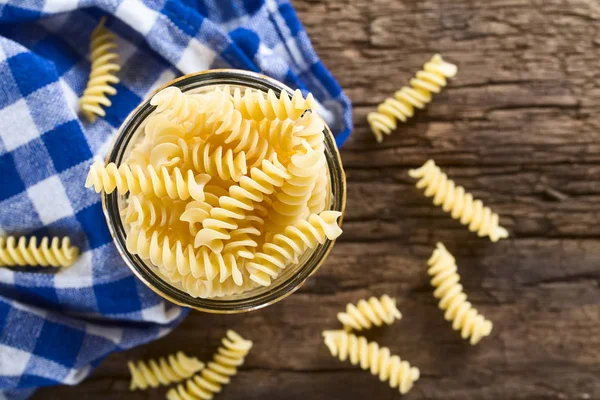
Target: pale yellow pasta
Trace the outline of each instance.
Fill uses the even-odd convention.
[[[381,347],[375,342],[368,342],[365,337],[355,335],[342,330],[335,331],[323,331],[324,341],[332,355],[342,361],[349,360],[352,365],[359,365],[364,370],[370,370],[371,374],[379,377],[382,382],[388,381],[391,388],[397,388],[401,394],[405,394],[410,391],[414,384],[420,377],[420,372],[418,368],[411,366],[406,360],[401,360],[399,356],[391,354],[390,349],[386,347]]]
[[[325,210],[326,205],[328,197],[330,193],[328,176],[329,172],[327,168],[321,168],[318,173],[314,188],[308,201],[308,206],[307,210],[309,214],[319,213]]]
[[[255,253],[255,258],[247,262],[246,266],[250,272],[250,279],[264,286],[270,285],[272,278],[276,278],[282,270],[295,261],[298,256],[308,249],[313,249],[319,244],[323,244],[326,239],[334,240],[341,235],[342,231],[338,225],[337,220],[342,214],[336,211],[325,211],[319,214],[313,214],[307,220],[300,220],[293,226],[288,226],[283,233],[274,235],[271,241],[263,245],[261,251]]]
[[[79,100],[79,103],[83,114],[90,122],[94,122],[98,116],[104,117],[106,113],[102,107],[110,107],[112,103],[107,96],[116,94],[116,90],[112,85],[119,83],[119,78],[115,75],[120,69],[118,62],[119,56],[116,51],[117,47],[116,36],[105,28],[105,24],[106,17],[102,17],[97,26],[92,33],[90,47],[90,56],[91,64],[89,78],[82,96]]]
[[[239,89],[235,89],[233,95],[233,102],[236,108],[244,118],[260,121],[264,119],[273,120],[277,119],[282,120],[288,119],[295,120],[301,117],[306,110],[315,109],[316,103],[311,93],[305,99],[299,89],[290,97],[288,93],[284,91],[281,92],[279,97],[271,89],[267,93],[247,88],[243,94]]]
[[[186,206],[185,202],[178,200],[172,200],[167,197],[160,198],[154,197],[147,197],[146,196],[130,196],[128,200],[128,204],[123,217],[124,221],[133,225],[141,227],[172,227],[177,224]]]
[[[145,389],[150,387],[155,388],[161,385],[169,385],[172,383],[179,382],[192,376],[203,369],[206,365],[194,357],[188,357],[182,351],[172,354],[166,358],[162,357],[157,360],[153,359],[148,361],[128,362],[128,366],[131,376],[130,390]]]
[[[324,121],[313,111],[314,101],[311,96],[304,99],[299,91],[292,97],[250,90],[244,93],[218,88],[199,93],[184,93],[177,87],[168,87],[155,94],[149,102],[155,107],[136,132],[136,141],[121,164],[96,162],[91,166],[85,185],[106,193],[117,192],[124,197],[121,217],[126,233],[126,249],[154,268],[165,281],[193,297],[208,298],[236,295],[270,283],[289,264],[298,263],[302,253],[339,236],[338,214],[323,213],[331,196],[324,144]]]
[[[243,364],[245,358],[251,349],[253,345],[252,341],[245,339],[232,330],[228,330],[226,336],[222,341],[222,345],[214,356],[213,361],[208,363],[206,368],[202,370],[199,374],[174,388],[167,393],[167,400],[197,400],[195,399],[209,400],[213,398],[214,394],[219,393],[224,385],[230,383],[231,377],[237,374],[237,369]]]
[[[500,239],[507,238],[508,234],[507,230],[499,225],[499,218],[498,214],[492,212],[490,208],[483,205],[481,200],[476,199],[461,186],[457,187],[453,181],[437,166],[433,160],[429,160],[420,168],[409,171],[409,175],[418,180],[416,187],[424,190],[425,197],[433,197],[433,203],[437,206],[441,206],[444,211],[451,214],[452,218],[460,221],[461,224],[468,225],[470,232],[476,232],[481,237],[488,236],[492,242],[496,242]]]
[[[273,212],[268,221],[267,225],[267,229],[275,233],[279,232],[287,226],[292,225],[301,218],[304,211],[312,195],[320,171],[326,167],[326,161],[323,153],[314,150],[309,146],[307,142],[304,142],[304,153],[298,153],[293,155],[287,168],[289,175],[285,180],[272,204]]]
[[[204,186],[210,180],[210,176],[203,174],[195,174],[191,169],[183,172],[177,167],[170,174],[165,166],[158,171],[150,165],[144,169],[138,165],[131,166],[124,164],[117,168],[116,163],[110,163],[105,166],[103,162],[98,161],[91,166],[86,181],[85,186],[89,188],[93,186],[96,192],[104,191],[111,194],[116,188],[121,195],[130,192],[134,195],[142,193],[146,195],[155,195],[159,197],[167,196],[173,199],[187,200],[189,198],[200,201],[204,200]]]
[[[432,277],[431,284],[435,288],[434,295],[439,301],[439,305],[440,309],[445,310],[445,319],[452,322],[453,329],[461,332],[461,338],[470,340],[471,345],[477,344],[482,338],[487,336],[491,333],[493,326],[492,322],[486,319],[467,301],[467,297],[460,282],[460,277],[457,271],[457,266],[454,258],[448,251],[442,243],[438,243],[437,246],[428,262],[429,268],[428,272]]]
[[[207,142],[197,142],[192,149],[192,160],[194,168],[198,172],[204,172],[214,177],[218,177],[222,180],[232,180],[238,183],[242,176],[247,175],[247,164],[246,155],[244,151],[235,154],[232,148],[228,149],[221,145],[217,146],[207,141]]]
[[[19,237],[10,236],[6,237],[0,236],[0,266],[36,266],[69,267],[74,263],[79,254],[79,249],[71,245],[69,237],[63,237],[62,240],[57,237],[43,237],[39,245],[36,237],[27,238],[23,236]]]
[[[218,254],[223,248],[223,240],[230,239],[230,231],[236,229],[238,225],[237,221],[243,220],[248,212],[254,209],[254,204],[262,202],[265,195],[273,193],[275,187],[281,187],[285,179],[290,176],[274,155],[271,160],[263,160],[260,168],[255,167],[250,170],[250,176],[242,176],[238,185],[230,186],[228,196],[219,197],[219,206],[210,210],[211,216],[203,221],[203,229],[199,231],[195,238],[195,247],[206,246]]]
[[[447,78],[451,78],[455,76],[457,72],[457,67],[443,60],[439,54],[435,54],[424,66],[422,71],[417,72],[416,76],[410,80],[410,86],[405,86],[395,93],[393,98],[388,98],[378,106],[377,111],[368,114],[367,119],[378,142],[382,142],[384,135],[389,135],[397,126],[397,120],[404,122],[409,118],[413,116],[415,108],[422,109],[432,100],[432,94],[440,92],[443,87],[447,85]]]
[[[403,318],[396,305],[396,301],[387,295],[383,295],[380,299],[372,297],[367,300],[362,299],[356,305],[352,304],[348,304],[345,312],[338,313],[337,317],[347,331],[353,329],[359,331],[365,329],[369,329],[374,325],[379,327],[384,324],[391,325],[394,321]]]

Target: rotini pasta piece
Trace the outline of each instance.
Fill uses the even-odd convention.
[[[192,376],[203,369],[206,365],[194,357],[188,357],[182,351],[170,355],[166,359],[162,357],[158,360],[152,359],[148,361],[128,362],[128,368],[131,374],[130,390],[135,390],[139,389],[144,390],[150,387],[155,388],[161,385],[169,385],[172,383],[179,382]]]
[[[428,274],[433,277],[430,284],[435,288],[434,295],[439,301],[439,305],[440,309],[445,310],[445,319],[448,321],[453,321],[452,326],[454,330],[460,331],[463,339],[470,339],[471,346],[477,344],[482,338],[487,336],[491,333],[493,326],[492,322],[486,319],[467,301],[467,297],[460,282],[460,277],[457,271],[457,266],[454,258],[448,251],[442,243],[438,243],[437,246],[428,262],[429,267]]]
[[[69,267],[74,263],[79,254],[79,248],[71,246],[69,237],[63,237],[62,240],[57,237],[50,238],[44,236],[38,246],[37,238],[33,237],[28,240],[23,236],[17,238],[13,236],[4,237],[0,236],[0,266],[36,266]]]
[[[228,254],[230,253],[237,257],[245,259],[250,259],[254,258],[254,250],[258,245],[256,239],[261,236],[261,231],[256,226],[260,226],[263,222],[262,218],[255,216],[247,216],[245,220],[239,224],[238,229],[232,231],[230,239],[224,243],[223,253]]]
[[[288,119],[295,120],[301,117],[306,110],[317,108],[313,95],[309,93],[305,100],[300,90],[296,90],[290,99],[288,92],[282,91],[278,97],[271,89],[267,93],[247,88],[242,96],[240,89],[235,89],[232,97],[236,110],[240,111],[243,118],[259,121],[266,119],[273,120],[277,119],[282,120]]]
[[[170,86],[155,94],[150,101],[150,105],[156,106],[155,114],[165,114],[173,121],[181,125],[190,120],[200,113],[203,96],[189,96],[182,92],[178,87]]]
[[[202,222],[206,219],[210,217],[210,213],[211,209],[218,205],[218,197],[210,193],[205,193],[205,201],[190,201],[185,207],[185,211],[180,215],[180,220],[189,224],[189,233],[194,236],[200,231]]]
[[[326,167],[321,169],[318,173],[314,188],[310,197],[308,201],[308,210],[309,214],[319,213],[325,210],[327,204],[327,200],[329,195],[329,172]]]
[[[387,295],[383,295],[380,299],[373,297],[369,298],[368,301],[363,299],[359,301],[357,305],[352,304],[348,304],[345,312],[338,313],[337,317],[347,331],[353,329],[359,331],[365,329],[369,329],[374,325],[379,327],[384,324],[391,325],[394,321],[403,318],[396,305],[396,301]]]
[[[121,195],[130,192],[134,195],[142,193],[146,195],[155,195],[159,197],[167,196],[173,199],[186,200],[191,197],[198,201],[204,201],[204,193],[203,188],[210,179],[210,175],[202,174],[194,175],[193,170],[182,171],[178,168],[174,168],[170,174],[165,166],[158,171],[150,165],[144,169],[138,165],[131,166],[124,164],[117,168],[116,163],[110,163],[106,166],[98,160],[90,168],[86,181],[85,186],[89,188],[93,186],[96,192],[104,191],[111,194],[116,188]]]
[[[335,211],[325,211],[319,214],[312,214],[308,220],[300,220],[293,226],[287,227],[283,234],[277,234],[273,236],[272,241],[264,244],[260,252],[256,252],[253,259],[245,264],[250,272],[250,279],[264,286],[270,285],[272,278],[276,278],[282,270],[290,264],[301,254],[308,249],[313,249],[319,244],[323,244],[327,239],[334,240],[341,235],[342,231],[337,222],[342,213]]]
[[[167,234],[154,230],[149,230],[144,228],[132,227],[126,237],[126,247],[129,252],[136,255],[145,260],[149,260],[152,264],[165,269],[165,271],[175,271],[182,276],[186,276],[190,274],[196,277],[203,277],[209,279],[213,279],[218,273],[216,263],[206,262],[206,260],[200,252],[196,252],[191,244],[186,243],[181,240],[173,240],[172,235]]]
[[[213,100],[209,102],[202,108],[201,112],[208,114],[207,124],[215,124],[219,127],[214,131],[213,135],[225,135],[224,143],[227,144],[235,143],[236,145],[233,150],[234,153],[245,152],[248,161],[252,167],[258,166],[263,160],[273,154],[273,150],[266,138],[262,137],[251,121],[243,118],[241,112],[235,109],[231,101],[230,97],[223,92],[215,91],[213,94]]]
[[[209,400],[213,398],[214,394],[220,392],[223,385],[228,384],[233,376],[237,374],[237,370],[243,363],[245,358],[251,349],[253,345],[252,341],[245,339],[232,330],[228,330],[226,336],[222,341],[222,345],[214,356],[213,361],[208,363],[206,368],[201,371],[200,374],[170,390],[167,394],[167,400],[197,400],[195,399]]]
[[[262,202],[265,196],[273,193],[275,187],[281,187],[285,179],[290,177],[284,166],[280,164],[275,154],[270,161],[264,159],[260,168],[255,167],[250,170],[250,176],[242,176],[238,185],[230,186],[228,196],[219,197],[219,206],[210,210],[211,216],[203,221],[203,229],[195,236],[195,247],[206,246],[215,252],[220,253],[223,248],[223,241],[231,238],[229,231],[237,229],[238,225],[237,221],[243,220],[248,212],[254,209],[256,203]]]
[[[325,168],[326,161],[323,153],[312,150],[306,141],[304,142],[305,152],[293,155],[287,168],[290,175],[284,182],[276,196],[272,206],[273,212],[270,216],[267,226],[267,230],[278,233],[287,226],[292,225],[300,218],[308,203],[316,183],[318,175],[321,169]]]
[[[303,143],[307,142],[314,151],[319,152],[324,152],[324,135],[325,125],[321,117],[317,113],[309,112],[305,114],[295,123],[293,135],[300,140],[300,145],[296,145],[295,149],[302,150]]]
[[[433,160],[428,160],[424,165],[417,169],[409,170],[409,175],[415,179],[419,179],[416,185],[417,189],[425,189],[424,195],[427,197],[433,197],[433,204],[437,206],[441,206],[444,211],[451,214],[452,218],[460,221],[461,224],[468,225],[470,232],[477,232],[479,237],[488,236],[492,242],[496,242],[500,239],[507,238],[508,234],[507,230],[499,225],[499,218],[498,214],[492,212],[490,208],[483,205],[481,200],[476,199],[461,186],[457,187],[453,181],[437,166]]]
[[[389,135],[397,126],[397,120],[404,122],[414,115],[414,108],[423,109],[432,99],[432,94],[440,92],[442,88],[446,86],[447,82],[447,78],[451,78],[455,76],[457,72],[457,67],[443,60],[439,54],[435,54],[424,66],[422,71],[417,72],[416,77],[410,80],[410,86],[405,86],[395,93],[393,98],[388,98],[378,106],[377,111],[368,114],[367,119],[378,142],[382,142],[384,135]]]
[[[192,163],[197,172],[204,172],[212,176],[217,176],[222,180],[232,180],[238,183],[242,176],[247,174],[246,154],[243,150],[235,155],[233,149],[227,149],[222,146],[216,146],[208,142],[197,142],[192,149]]]
[[[293,153],[295,148],[301,144],[301,139],[294,134],[298,129],[295,122],[289,119],[281,120],[270,120],[266,119],[258,123],[258,131],[261,136],[267,139],[270,144],[274,147],[278,154],[282,159],[289,153]]]
[[[85,117],[91,122],[95,122],[97,116],[105,117],[106,113],[102,106],[106,107],[110,107],[112,103],[107,96],[116,94],[116,90],[112,85],[116,84],[120,81],[115,74],[121,69],[118,63],[119,56],[116,51],[117,47],[116,36],[105,28],[105,20],[104,16],[99,22],[97,26],[92,33],[90,47],[90,57],[91,63],[90,72],[87,84],[82,96],[79,100],[80,106]]]
[[[399,356],[391,354],[390,349],[386,347],[381,347],[375,342],[368,342],[365,337],[355,335],[342,330],[336,331],[324,331],[323,334],[325,343],[332,355],[342,361],[349,360],[352,365],[359,365],[364,370],[370,370],[371,374],[379,377],[382,382],[388,381],[391,388],[398,388],[401,394],[406,394],[413,386],[420,376],[420,372],[418,368],[412,366],[406,361],[401,360]]]
[[[178,223],[186,205],[184,201],[172,200],[168,198],[162,198],[139,196],[130,196],[128,200],[129,204],[125,211],[124,222],[140,227],[172,227]]]

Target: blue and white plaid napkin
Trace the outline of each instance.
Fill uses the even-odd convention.
[[[312,92],[323,107],[321,111],[341,144],[352,130],[350,101],[312,50],[309,39],[290,4],[281,0],[0,0],[0,235],[69,236],[82,252],[78,262],[70,268],[51,272],[0,268],[0,398],[25,398],[40,386],[79,383],[111,352],[133,347],[165,335],[185,317],[186,311],[166,303],[135,278],[120,258],[112,242],[101,211],[100,196],[84,188],[85,176],[94,156],[104,157],[116,129],[132,109],[154,88],[182,74],[218,67],[231,67],[263,72],[293,87]],[[122,65],[120,84],[105,117],[91,125],[78,119],[77,98],[83,92],[90,66],[88,59],[89,35],[103,15],[108,15],[108,28],[117,34]]]

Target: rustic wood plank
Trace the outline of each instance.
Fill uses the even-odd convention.
[[[193,312],[175,332],[160,341],[109,357],[91,377],[78,386],[40,390],[34,399],[73,398],[96,399],[163,399],[165,390],[129,393],[126,360],[158,356],[181,349],[208,360],[226,329],[233,328],[255,340],[255,346],[241,372],[219,397],[230,399],[398,399],[398,394],[368,374],[330,357],[320,338],[320,331],[338,326],[335,315],[345,304],[375,294],[387,293],[396,297],[404,318],[393,326],[368,332],[368,337],[379,341],[421,369],[422,377],[407,399],[600,399],[600,205],[600,3],[594,0],[494,0],[483,2],[468,0],[297,0],[293,1],[320,55],[337,77],[355,104],[355,131],[342,153],[348,177],[348,205],[343,235],[326,264],[300,291],[279,304],[247,315],[217,316]],[[476,237],[435,207],[416,190],[406,172],[432,157],[450,176],[499,213],[512,238],[496,244]],[[409,79],[432,54],[438,51],[459,66],[459,74],[431,105],[379,145],[374,142],[364,116]],[[495,324],[494,333],[475,348],[462,341],[445,320],[432,297],[425,264],[437,241],[443,241],[456,256],[467,294],[480,311]]]

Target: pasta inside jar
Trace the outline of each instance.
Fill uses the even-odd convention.
[[[300,91],[293,92],[255,89],[240,84],[200,86],[189,90],[170,85],[153,95],[148,103],[151,108],[136,127],[120,155],[121,163],[96,163],[91,167],[87,184],[109,195],[117,195],[119,221],[123,229],[123,246],[130,257],[139,258],[147,269],[177,291],[194,299],[244,300],[263,295],[287,282],[309,263],[314,263],[314,253],[320,247],[331,244],[342,232],[338,220],[343,212],[334,208],[330,163],[328,156],[328,129],[316,111],[316,104],[311,95],[304,97]]]

